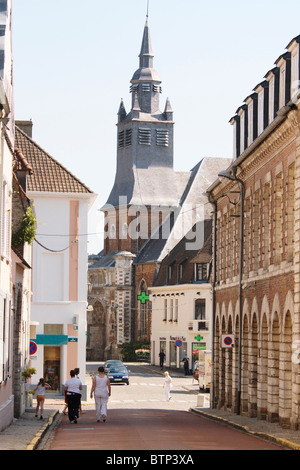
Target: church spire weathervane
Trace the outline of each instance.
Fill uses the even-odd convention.
[[[147,0],[147,11],[146,18],[148,21],[149,13],[149,4],[150,0]]]

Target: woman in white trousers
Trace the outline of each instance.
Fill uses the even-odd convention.
[[[109,397],[111,394],[111,389],[110,382],[107,376],[104,372],[104,367],[98,367],[98,375],[94,377],[91,390],[90,397],[93,398],[93,392],[96,406],[96,415],[97,423],[101,421],[106,422],[107,414],[107,405]]]
[[[164,372],[165,378],[163,386],[165,391],[166,402],[167,401],[171,400],[170,391],[172,387],[172,380],[168,372]]]

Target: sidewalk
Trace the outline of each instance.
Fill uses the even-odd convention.
[[[64,397],[60,395],[48,395],[46,400],[43,421],[35,417],[35,407],[28,409],[20,419],[14,420],[12,424],[5,430],[0,433],[0,450],[35,450],[43,436],[55,419],[59,417],[64,407]],[[213,419],[242,431],[270,441],[275,442],[291,450],[300,450],[300,431],[293,431],[281,428],[278,424],[270,423],[253,418],[232,414],[222,410],[199,407],[190,409],[190,412],[198,414],[207,419]],[[198,393],[198,387],[196,383],[192,383],[192,378],[190,375],[191,382],[188,382],[182,386],[191,393]],[[164,367],[164,371],[168,370],[173,377],[184,377],[183,371]],[[155,372],[160,374],[163,373],[158,366],[148,366]],[[87,372],[86,379],[88,389],[91,383],[91,376]],[[85,407],[93,403],[89,398],[87,401],[82,403]],[[207,399],[209,394],[205,394]]]

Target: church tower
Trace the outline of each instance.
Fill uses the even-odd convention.
[[[176,181],[176,176],[173,166],[173,148],[174,130],[173,113],[169,100],[166,100],[164,111],[160,112],[161,79],[153,67],[153,55],[149,27],[147,18],[144,29],[141,48],[139,56],[139,67],[132,76],[130,90],[132,95],[131,110],[127,113],[122,99],[118,112],[117,135],[117,165],[114,185],[107,201],[102,209],[105,213],[105,237],[104,253],[123,250],[135,254],[150,237],[160,224],[163,216],[169,208],[178,206],[178,191]]]

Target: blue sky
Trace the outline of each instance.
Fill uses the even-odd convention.
[[[138,65],[138,58],[146,16],[147,0],[13,0],[13,41],[15,116],[16,120],[32,119],[34,140],[96,193],[98,197],[89,215],[89,253],[97,253],[102,249],[103,219],[98,209],[106,202],[114,181],[116,165],[116,130],[117,114],[121,98],[129,112],[131,99],[129,92],[130,80]],[[229,121],[243,101],[263,79],[292,38],[300,34],[299,16],[300,8],[299,0],[254,0],[250,1],[222,0],[207,2],[200,0],[150,0],[149,21],[154,57],[154,66],[162,80],[161,111],[168,96],[174,111],[175,129],[175,144],[174,165],[177,170],[191,170],[203,156],[232,157],[232,131]]]

